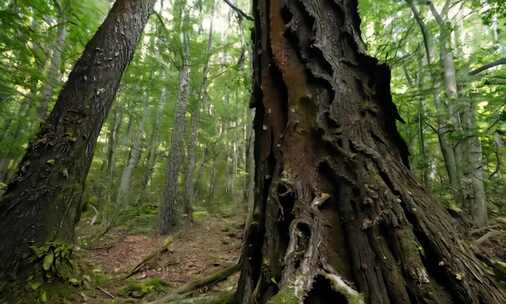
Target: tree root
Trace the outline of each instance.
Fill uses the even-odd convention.
[[[189,282],[182,286],[178,288],[172,293],[167,295],[162,298],[152,302],[146,303],[149,304],[174,303],[228,303],[223,301],[211,302],[210,296],[202,297],[210,302],[201,301],[197,300],[200,298],[192,298],[197,302],[192,302],[185,296],[190,294],[194,290],[207,286],[213,285],[226,279],[230,276],[239,271],[241,264],[237,263],[223,269],[213,273],[203,278],[197,279],[193,281]],[[191,302],[184,302],[188,300]]]

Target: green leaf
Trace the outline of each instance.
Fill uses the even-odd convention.
[[[47,271],[48,271],[53,263],[54,259],[54,255],[53,252],[50,252],[44,257],[43,261],[43,265],[42,265],[44,270]]]
[[[29,283],[30,286],[32,290],[37,290],[42,284],[42,282],[38,281],[33,281]]]
[[[48,299],[47,297],[47,293],[46,291],[42,291],[42,293],[40,295],[40,301],[44,303],[47,303]]]

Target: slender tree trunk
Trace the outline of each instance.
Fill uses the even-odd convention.
[[[488,218],[487,203],[484,182],[482,155],[482,147],[481,142],[477,134],[476,117],[476,113],[474,101],[469,99],[462,114],[463,125],[465,129],[464,136],[464,149],[463,153],[466,158],[465,166],[463,172],[464,177],[463,182],[463,187],[468,190],[464,191],[468,207],[468,212],[471,214],[474,224],[478,226],[483,226],[487,224]]]
[[[116,198],[116,210],[119,211],[125,207],[130,203],[130,190],[132,181],[132,177],[135,169],[137,167],[141,157],[143,146],[144,127],[147,118],[148,106],[148,97],[147,93],[144,93],[143,98],[143,113],[138,129],[134,131],[134,133],[126,166],[124,168],[120,180],[120,184],[118,188],[118,192]]]
[[[449,181],[450,186],[450,190],[455,200],[458,204],[462,204],[463,200],[458,169],[457,159],[450,136],[452,130],[448,125],[449,115],[447,107],[442,103],[440,94],[441,88],[439,79],[433,66],[433,59],[435,55],[434,40],[422,18],[417,8],[412,0],[406,0],[413,14],[422,34],[428,66],[430,67],[430,76],[434,91],[433,95],[436,112],[437,132],[438,139]]]
[[[209,206],[213,206],[214,208],[215,202],[214,204],[214,199],[216,187],[216,181],[215,183],[216,178],[216,174],[217,172],[216,167],[216,163],[211,166],[211,171],[209,179],[209,183],[207,197],[207,205]]]
[[[451,35],[446,16],[446,5],[441,14],[437,11],[434,5],[430,1],[429,6],[439,26],[440,30],[440,53],[444,76],[448,106],[452,127],[457,130],[459,137],[455,145],[455,151],[457,166],[457,173],[461,182],[461,187],[460,191],[463,195],[463,206],[471,216],[474,223],[479,226],[485,225],[487,221],[487,204],[483,179],[481,143],[476,134],[475,117],[476,114],[472,100],[464,100],[459,94],[456,71],[453,52],[451,46]]]
[[[113,110],[113,119],[111,123],[111,127],[108,134],[107,150],[106,155],[106,163],[105,172],[112,180],[114,168],[114,157],[116,148],[117,138],[122,122],[123,117],[123,113],[122,108],[118,107]]]
[[[180,72],[178,95],[176,102],[175,116],[173,125],[167,170],[167,179],[160,211],[160,234],[168,234],[178,228],[181,223],[181,207],[178,201],[178,182],[180,173],[180,169],[183,155],[183,145],[185,122],[185,116],[188,102],[189,90],[189,43],[187,33],[184,33],[182,41],[183,55],[183,61]]]
[[[407,148],[396,129],[395,120],[400,118],[390,94],[390,74],[388,68],[366,55],[360,39],[360,21],[355,0],[320,1],[314,0],[286,1],[278,0],[256,0],[254,4],[255,25],[254,94],[256,110],[255,126],[256,192],[254,214],[246,235],[242,256],[242,268],[236,299],[236,303],[368,303],[372,304],[403,303],[506,303],[506,295],[499,289],[465,242],[461,241],[450,216],[415,179],[407,165]]]
[[[162,87],[160,98],[153,111],[152,118],[154,116],[153,127],[149,142],[147,159],[146,160],[146,166],[140,191],[139,200],[141,200],[145,197],[148,186],[152,178],[154,171],[158,154],[158,147],[160,138],[160,134],[161,112],[163,112],[166,100],[166,89]]]
[[[209,30],[206,54],[207,59],[203,69],[203,78],[200,93],[199,103],[196,106],[191,118],[191,138],[189,139],[188,152],[188,166],[185,179],[185,186],[184,193],[186,221],[191,223],[193,220],[193,203],[195,194],[194,193],[194,173],[196,165],[196,144],[198,141],[198,132],[200,125],[200,111],[207,105],[208,99],[208,93],[207,89],[208,85],[208,80],[209,66],[212,48],[213,23],[211,19],[210,29]]]
[[[429,152],[427,148],[425,134],[426,107],[423,95],[418,96],[418,129],[419,147],[419,151],[421,159],[422,167],[422,180],[424,185],[427,190],[431,190],[430,163],[430,158],[428,154]],[[419,92],[423,92],[424,86],[424,78],[423,65],[422,61],[423,55],[419,53],[418,59],[419,69],[417,77],[416,82]]]
[[[61,73],[60,74],[63,49],[65,44],[66,32],[65,25],[66,27],[66,13],[62,3],[58,0],[53,1],[57,6],[58,13],[57,24],[58,31],[57,32],[57,38],[52,49],[52,54],[50,58],[50,62],[47,77],[47,79],[42,88],[40,102],[38,108],[38,113],[40,121],[44,121],[46,119],[50,101],[53,96],[54,89],[60,81]]]
[[[198,197],[199,197],[199,187],[203,172],[204,172],[204,168],[207,162],[208,157],[208,153],[209,147],[208,149],[207,145],[202,153],[200,164],[196,170],[197,174],[195,176],[195,180],[193,181],[194,185],[193,184],[194,194],[194,199]]]
[[[53,240],[72,242],[74,238],[74,228],[80,217],[82,192],[85,179],[90,166],[96,141],[102,125],[114,99],[123,72],[133,56],[133,52],[154,5],[155,0],[117,0],[106,19],[95,35],[87,45],[82,56],[77,62],[59,96],[54,108],[37,137],[29,147],[20,165],[16,176],[9,185],[0,202],[0,258],[3,262],[0,267],[0,279],[4,280],[7,276],[26,275],[35,268],[32,259],[31,246],[38,246]]]

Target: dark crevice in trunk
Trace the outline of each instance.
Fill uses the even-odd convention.
[[[346,297],[336,291],[333,287],[331,282],[323,276],[319,275],[314,281],[312,288],[309,292],[304,300],[304,304],[325,304],[329,303],[338,304],[348,304]]]

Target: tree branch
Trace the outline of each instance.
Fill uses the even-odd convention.
[[[473,76],[478,74],[491,68],[501,65],[506,65],[506,57],[505,57],[484,65],[480,67],[469,72],[469,75]]]
[[[254,18],[250,16],[243,11],[228,0],[223,0],[226,4],[236,12],[239,16],[251,21],[254,21]]]
[[[437,10],[432,1],[428,1],[429,8],[431,11],[436,21],[440,26],[444,26],[444,20],[442,16]],[[446,8],[446,4],[445,3],[445,7],[443,10]]]
[[[406,0],[406,1],[409,6],[418,25],[419,25],[423,40],[423,42],[427,58],[427,63],[430,65],[432,62],[432,56],[431,52],[432,46],[432,41],[429,36],[430,35],[428,30],[416,6],[413,1],[414,0]]]

